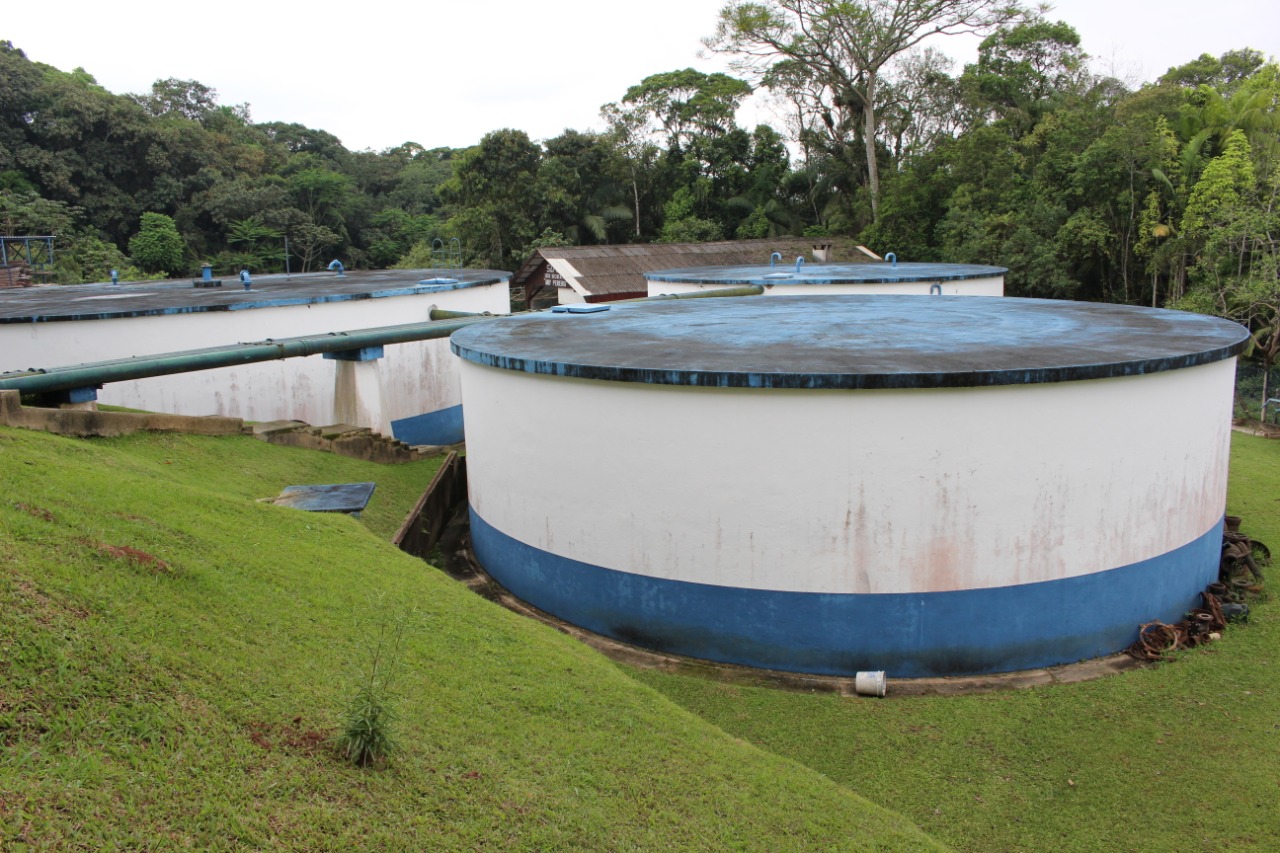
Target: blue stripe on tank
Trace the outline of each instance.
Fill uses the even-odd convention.
[[[463,405],[457,405],[444,409],[391,421],[392,435],[397,439],[411,445],[449,445],[464,441]]]
[[[596,633],[658,651],[748,666],[833,675],[848,675],[867,670],[885,670],[890,677],[920,677],[1013,671],[1074,662],[1120,651],[1134,641],[1141,622],[1180,620],[1187,609],[1199,606],[1199,591],[1218,577],[1222,522],[1189,544],[1147,560],[1078,577],[1013,586],[927,593],[857,594],[807,593],[738,588],[656,578],[598,567],[528,546],[489,525],[471,508],[471,537],[477,558],[491,576],[518,597],[551,614]]]

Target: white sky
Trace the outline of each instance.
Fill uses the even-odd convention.
[[[713,33],[722,0],[417,0],[338,4],[323,0],[308,3],[232,0],[206,4],[119,0],[47,0],[3,17],[0,34],[33,59],[68,71],[81,65],[114,93],[144,92],[159,78],[194,79],[217,90],[221,104],[250,103],[253,121],[292,121],[334,133],[351,150],[380,150],[413,140],[427,147],[466,147],[494,129],[514,126],[541,140],[567,129],[600,129],[599,108],[648,75],[691,66],[707,72],[725,69],[719,57],[699,58],[700,39]],[[1280,0],[1058,0],[1049,16],[1074,25],[1099,69],[1137,84],[1207,52],[1216,56],[1229,49],[1251,47],[1273,58],[1280,56]],[[973,59],[977,40],[943,39],[937,45],[965,62]],[[742,115],[739,122],[750,127],[768,115]]]

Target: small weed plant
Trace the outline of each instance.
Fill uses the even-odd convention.
[[[373,600],[373,616],[359,627],[361,636],[367,641],[368,655],[356,680],[356,691],[341,715],[337,745],[345,758],[361,768],[384,762],[396,748],[394,729],[398,718],[394,689],[403,661],[403,651],[406,637],[419,622],[417,611],[390,608],[384,595]]]

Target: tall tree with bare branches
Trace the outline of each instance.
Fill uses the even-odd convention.
[[[710,50],[734,55],[734,69],[763,81],[778,63],[791,63],[793,75],[797,67],[826,92],[833,107],[860,109],[867,170],[867,181],[873,217],[878,216],[880,183],[876,152],[878,91],[882,73],[893,59],[931,36],[989,32],[1027,13],[1015,0],[729,0],[720,12],[716,33],[703,41]]]

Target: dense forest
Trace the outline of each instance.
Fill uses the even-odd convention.
[[[56,234],[59,282],[103,281],[111,267],[130,277],[189,274],[206,261],[223,270],[312,270],[336,256],[349,267],[428,266],[432,240],[459,238],[467,266],[514,269],[536,246],[729,239],[789,234],[846,235],[907,260],[992,263],[1009,267],[1009,294],[1187,307],[1251,322],[1265,356],[1280,351],[1278,260],[1280,256],[1280,67],[1251,49],[1201,56],[1140,87],[1091,72],[1077,32],[1036,12],[985,2],[888,4],[899,10],[963,5],[970,19],[906,21],[896,39],[868,45],[864,17],[886,7],[884,2],[836,3],[827,0],[767,0],[727,5],[706,47],[734,59],[733,74],[672,70],[642,79],[601,110],[604,132],[567,131],[539,142],[518,129],[495,130],[469,149],[427,148],[410,142],[382,151],[350,151],[326,131],[282,122],[254,123],[248,105],[220,105],[215,90],[193,80],[161,79],[147,93],[112,94],[83,69],[66,72],[31,60],[13,44],[0,40],[0,234]],[[942,54],[918,44],[924,34],[984,32],[976,62],[957,70]],[[783,109],[775,126],[739,127],[738,107],[754,90],[766,90]]]

